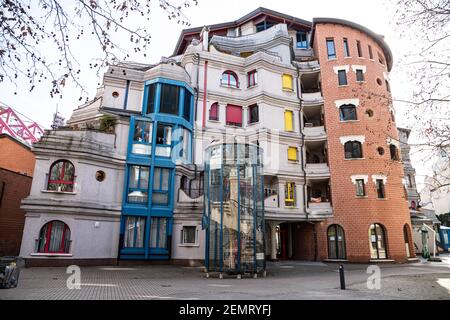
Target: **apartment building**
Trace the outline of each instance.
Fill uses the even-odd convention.
[[[311,22],[263,8],[259,8],[236,21],[183,30],[172,56],[155,64],[125,63],[111,66],[103,76],[103,84],[94,99],[74,110],[67,127],[47,132],[32,148],[37,157],[31,195],[22,203],[27,215],[21,253],[30,265],[83,263],[92,264],[144,260],[194,264],[216,261],[242,265],[239,259],[254,259],[256,266],[265,259],[289,259],[367,262],[389,261],[404,262],[413,256],[410,215],[402,184],[403,172],[394,112],[390,98],[389,73],[393,64],[392,53],[382,37],[360,25],[339,19],[317,18]],[[229,224],[233,231],[211,232],[214,207],[222,218],[219,228],[230,214],[256,215],[240,227]],[[211,250],[212,235],[219,237],[224,250]],[[246,242],[255,244],[253,251],[247,251]]]

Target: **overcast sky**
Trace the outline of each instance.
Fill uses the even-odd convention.
[[[394,11],[389,0],[342,0],[338,1],[332,0],[297,1],[287,0],[229,0],[225,1],[213,0],[199,0],[198,6],[189,8],[185,12],[193,27],[231,21],[235,20],[261,6],[307,20],[311,21],[313,17],[330,17],[346,19],[363,25],[377,33],[384,35],[386,41],[393,51],[394,57],[394,68],[391,73],[391,84],[394,98],[404,98],[408,88],[404,73],[395,66],[395,62],[408,50],[408,41],[399,37],[391,22]],[[72,86],[66,87],[63,98],[50,98],[49,93],[49,88],[43,85],[37,87],[30,94],[28,82],[24,81],[23,85],[19,84],[18,94],[14,95],[15,88],[7,84],[0,84],[0,100],[47,128],[51,123],[53,113],[57,105],[59,110],[67,120],[71,113],[79,104],[80,90]],[[168,19],[166,14],[157,5],[155,0],[153,13],[150,18],[152,38],[147,55],[148,59],[143,61],[142,56],[132,56],[131,60],[147,63],[153,63],[159,61],[161,56],[168,56],[172,54],[180,33],[183,27]],[[78,44],[79,60],[82,73],[81,81],[89,92],[90,99],[95,94],[97,83],[102,81],[88,68],[89,63],[100,53],[92,50],[88,40],[83,48],[83,42],[72,42]],[[397,119],[397,125],[403,127],[411,127],[405,116],[405,107],[396,103]],[[425,169],[419,167],[419,174],[423,174]]]

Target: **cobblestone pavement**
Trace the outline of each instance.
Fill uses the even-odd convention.
[[[381,265],[381,290],[371,290],[367,289],[367,265],[345,264],[347,290],[340,290],[337,264],[330,264],[294,261],[268,263],[268,277],[255,279],[245,278],[241,279],[231,278],[222,279],[214,278],[206,278],[201,268],[170,266],[116,267],[81,267],[81,289],[67,289],[66,282],[69,276],[64,268],[31,268],[22,270],[18,288],[0,290],[0,300],[5,299],[97,299],[101,300],[110,299],[186,299],[190,300],[205,299],[372,299],[450,299],[450,256],[445,256],[442,263],[421,261],[417,263],[402,265]]]

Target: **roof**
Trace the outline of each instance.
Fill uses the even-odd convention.
[[[267,15],[276,18],[290,21],[291,22],[308,28],[312,28],[312,23],[308,21],[285,14],[272,10],[262,7],[260,7],[238,19],[234,21],[216,24],[210,25],[208,26],[211,31],[225,29],[239,26],[255,18],[260,15]],[[184,29],[181,33],[175,48],[173,55],[181,54],[180,50],[182,49],[183,40],[186,35],[193,35],[198,34],[202,31],[203,27],[193,27],[195,28]]]
[[[326,18],[323,17],[319,18],[313,18],[313,31],[316,24],[337,24],[349,27],[360,31],[368,35],[373,38],[382,49],[386,59],[387,66],[389,72],[392,68],[393,64],[393,57],[392,52],[382,36],[363,26],[353,22],[346,20],[334,18]],[[314,30],[311,41],[313,43]]]

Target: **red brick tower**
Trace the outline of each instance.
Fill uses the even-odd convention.
[[[414,256],[410,217],[402,180],[403,173],[393,109],[390,101],[389,72],[392,66],[392,54],[382,37],[359,25],[344,20],[320,18],[313,21],[313,44],[315,53],[321,67],[322,91],[324,99],[325,121],[328,140],[328,158],[331,175],[331,191],[334,217],[317,225],[317,231],[319,259],[346,260],[354,262],[367,262],[373,260],[404,262],[409,258]]]

